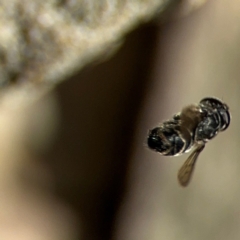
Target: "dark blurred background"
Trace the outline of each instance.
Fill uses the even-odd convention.
[[[118,52],[108,61],[85,68],[83,71],[57,87],[56,91],[58,95],[61,112],[61,123],[58,138],[51,150],[44,159],[51,169],[57,179],[56,190],[60,197],[71,204],[76,212],[82,216],[84,225],[84,239],[112,239],[112,231],[119,205],[124,199],[128,169],[136,129],[135,125],[141,110],[148,86],[147,82],[152,69],[155,53],[157,37],[157,26],[150,23],[139,28],[127,36],[126,41]]]

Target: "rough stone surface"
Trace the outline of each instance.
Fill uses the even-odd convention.
[[[15,83],[53,83],[58,82],[68,75],[92,61],[102,54],[110,54],[121,42],[122,37],[137,25],[150,19],[155,14],[164,10],[168,4],[173,1],[167,0],[133,0],[129,1],[115,0],[51,0],[45,1],[23,0],[24,1],[15,0],[11,1],[3,0],[0,4],[0,13],[1,18],[0,25],[0,84],[3,86]]]

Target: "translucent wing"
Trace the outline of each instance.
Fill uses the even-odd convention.
[[[178,180],[181,186],[185,187],[189,184],[194,168],[196,161],[199,155],[203,149],[204,149],[205,145],[203,142],[202,144],[198,145],[190,155],[184,163],[182,167],[180,169],[178,173]]]

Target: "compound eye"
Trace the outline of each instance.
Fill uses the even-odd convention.
[[[223,123],[224,123],[221,129],[219,130],[222,131],[223,131],[227,129],[230,123],[231,119],[230,113],[227,111],[220,111],[221,118]]]
[[[200,105],[207,106],[214,108],[219,107],[223,107],[223,105],[225,105],[222,101],[216,98],[210,97],[206,97],[208,98],[205,98],[200,101]]]

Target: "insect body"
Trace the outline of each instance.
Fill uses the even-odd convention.
[[[162,123],[157,127],[149,131],[148,140],[148,147],[151,149],[156,151],[165,156],[177,156],[189,151],[194,147],[195,148],[178,172],[178,177],[179,183],[183,186],[187,186],[189,182],[197,159],[202,150],[204,149],[206,142],[210,140],[218,134],[219,132],[227,129],[230,123],[231,116],[230,115],[228,106],[220,100],[216,98],[209,97],[201,100],[198,105],[190,105],[182,109],[182,111],[174,116],[169,120]]]

